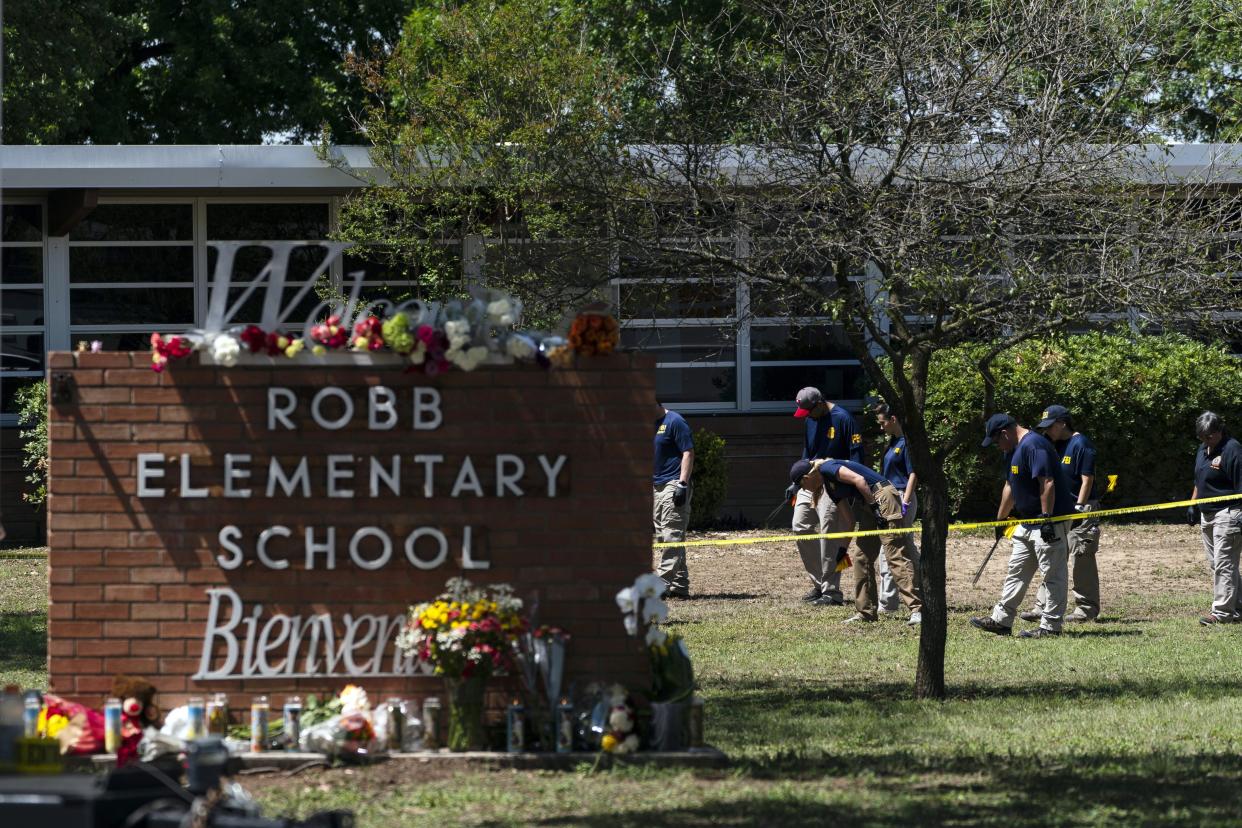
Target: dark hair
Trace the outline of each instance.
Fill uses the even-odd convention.
[[[1210,434],[1223,430],[1224,426],[1224,421],[1220,416],[1213,412],[1209,411],[1205,411],[1196,419],[1196,436],[1202,438]]]
[[[882,402],[874,405],[872,409],[874,414],[892,418],[901,421],[900,416],[891,410],[888,404]]]

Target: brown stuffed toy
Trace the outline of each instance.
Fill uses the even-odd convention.
[[[116,675],[113,682],[112,695],[121,700],[123,715],[131,720],[141,728],[158,726],[161,718],[160,708],[155,702],[156,688],[147,680],[138,676]]]

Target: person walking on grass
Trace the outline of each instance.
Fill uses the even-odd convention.
[[[689,426],[681,415],[664,407],[662,403],[657,403],[659,414],[655,422],[653,489],[653,514],[654,532],[657,542],[684,542],[690,516],[692,492],[691,483],[694,461],[693,437]],[[658,573],[668,586],[667,596],[674,598],[689,598],[689,579],[684,546],[662,548]]]
[[[791,481],[799,483],[801,490],[816,500],[826,497],[833,500],[847,525],[856,522],[862,530],[882,530],[901,525],[901,497],[892,484],[866,465],[849,460],[799,460],[791,469]],[[912,613],[907,624],[914,626],[921,623],[921,598],[908,552],[913,543],[907,534],[893,533],[865,538],[870,543],[861,543],[852,564],[855,587],[855,614],[843,623],[872,622],[879,620],[875,566],[881,547],[888,559],[899,591]]]
[[[994,444],[1005,456],[1007,473],[996,520],[1006,520],[1012,514],[1018,518],[1045,518],[1074,514],[1074,501],[1069,482],[1054,446],[1047,438],[1018,424],[1010,415],[997,413],[988,419],[982,447]],[[1047,591],[1039,628],[1020,633],[1022,638],[1042,638],[1060,636],[1067,595],[1067,521],[1019,524],[1013,533],[1011,556],[1000,599],[989,616],[971,618],[970,623],[979,629],[999,635],[1010,635],[1016,613],[1037,568],[1042,572]],[[997,526],[995,532],[998,540],[1004,536],[1005,527]]]
[[[851,414],[842,407],[826,400],[816,387],[806,387],[798,392],[793,417],[806,420],[802,460],[810,461],[829,458],[858,461],[861,457],[861,438]],[[801,600],[820,606],[838,606],[844,603],[837,563],[843,556],[846,544],[818,539],[797,542],[798,554],[813,585]],[[818,534],[837,531],[847,531],[852,525],[843,522],[831,497],[813,500],[808,491],[798,489],[794,495],[794,510],[792,528],[793,534]]]
[[[874,411],[878,424],[889,439],[881,464],[881,475],[895,486],[901,497],[902,527],[911,527],[916,519],[918,506],[917,479],[907,447],[900,418],[884,403],[875,406]],[[879,554],[879,612],[885,614],[897,613],[899,605],[899,591],[888,564],[887,557],[882,550]],[[906,550],[914,571],[914,580],[918,583],[919,552],[912,533],[907,535]]]
[[[1239,574],[1239,556],[1242,549],[1242,500],[1189,506],[1187,516],[1188,523],[1199,526],[1206,558],[1213,575],[1213,600],[1211,612],[1199,620],[1202,625],[1207,626],[1238,622],[1240,614],[1239,598],[1242,586]],[[1196,421],[1196,433],[1201,445],[1196,454],[1195,478],[1191,499],[1228,496],[1242,493],[1242,445],[1229,434],[1221,417],[1207,410]]]
[[[1070,412],[1065,406],[1049,405],[1036,427],[1052,442],[1059,453],[1061,465],[1070,477],[1071,490],[1076,496],[1075,511],[1084,514],[1097,510],[1100,502],[1093,495],[1096,476],[1096,448],[1088,437],[1074,429]],[[1070,581],[1076,607],[1064,620],[1070,623],[1081,623],[1096,620],[1100,610],[1100,589],[1096,557],[1100,536],[1099,521],[1088,518],[1073,523],[1067,535],[1070,566]],[[1027,621],[1040,621],[1047,598],[1047,588],[1041,582],[1033,609],[1021,613],[1019,617]]]

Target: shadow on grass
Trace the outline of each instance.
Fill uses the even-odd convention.
[[[740,780],[734,798],[710,798],[693,806],[661,811],[646,807],[593,817],[589,824],[617,828],[648,826],[765,825],[797,826],[828,825],[902,825],[1051,826],[1156,824],[1178,826],[1235,824],[1242,800],[1242,758],[1214,756],[1146,757],[1138,760],[1099,755],[1079,757],[1073,766],[1046,767],[1014,757],[992,757],[961,769],[911,767],[902,777],[878,780],[868,777],[825,785],[750,787]],[[850,776],[871,770],[846,764],[834,768],[830,762],[820,769],[825,775]],[[547,826],[582,824],[581,816],[551,818],[532,823]],[[901,754],[892,754],[883,764],[900,764]]]
[[[47,625],[47,613],[42,611],[29,611],[31,612],[0,613],[0,673],[21,669],[40,671],[46,667]]]

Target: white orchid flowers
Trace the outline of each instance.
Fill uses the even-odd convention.
[[[641,628],[645,628],[644,640],[647,646],[662,646],[667,639],[667,634],[657,625],[668,621],[668,607],[663,598],[668,586],[659,576],[652,573],[644,573],[637,578],[634,584],[619,591],[616,596],[616,601],[622,614],[627,634],[637,636]]]

